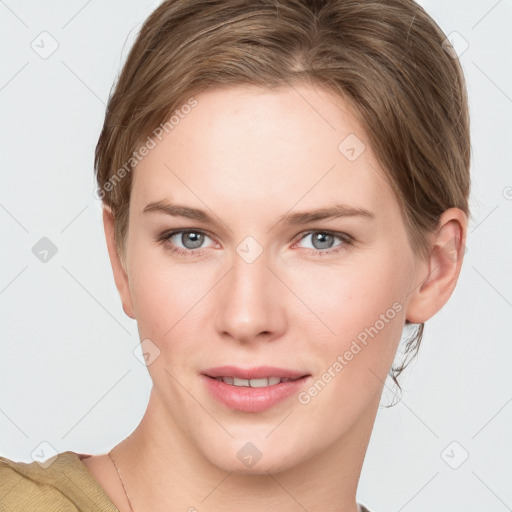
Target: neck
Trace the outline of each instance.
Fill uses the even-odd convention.
[[[181,510],[189,512],[237,512],[242,509],[246,512],[259,512],[266,509],[287,511],[298,510],[326,510],[340,512],[358,512],[356,493],[361,470],[374,422],[379,401],[379,396],[345,435],[336,442],[314,456],[288,469],[247,474],[224,470],[211,463],[191,444],[190,440],[170,418],[160,413],[165,410],[157,391],[153,388],[145,415],[133,433],[115,448],[116,462],[120,469],[134,512],[142,512],[158,510]]]

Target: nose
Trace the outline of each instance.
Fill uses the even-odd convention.
[[[218,300],[216,322],[217,332],[224,338],[229,337],[241,343],[250,343],[264,339],[268,341],[278,338],[285,332],[287,320],[285,302],[285,287],[277,277],[264,250],[254,261],[243,257],[238,254],[234,254],[232,267],[220,284],[215,300]]]

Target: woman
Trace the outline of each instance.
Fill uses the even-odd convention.
[[[133,433],[106,454],[92,456],[68,451],[51,458],[45,466],[1,459],[0,474],[11,490],[0,502],[8,510],[79,510],[140,511],[149,510],[219,511],[306,510],[352,512],[369,510],[356,501],[357,486],[387,373],[396,381],[402,369],[391,367],[404,330],[418,328],[407,346],[412,354],[418,350],[424,323],[441,309],[452,294],[460,272],[467,230],[470,144],[466,89],[461,69],[440,28],[412,0],[264,1],[219,0],[211,1],[170,0],[158,7],[145,23],[131,51],[111,97],[96,151],[98,194],[104,205],[104,229],[115,281],[126,314],[136,320],[153,387],[145,415]]]

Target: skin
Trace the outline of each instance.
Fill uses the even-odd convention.
[[[149,339],[161,352],[148,366],[153,385],[146,413],[135,431],[112,451],[135,511],[259,511],[264,510],[357,512],[357,485],[386,378],[397,351],[405,319],[415,323],[425,322],[441,309],[452,293],[460,272],[467,227],[464,212],[453,207],[442,214],[437,232],[431,234],[432,254],[427,261],[416,256],[411,248],[396,199],[359,123],[340,99],[319,88],[304,85],[270,90],[246,86],[210,90],[195,96],[199,104],[135,167],[124,267],[115,246],[111,212],[104,208],[104,229],[114,277],[127,316],[136,319],[141,340]],[[232,410],[216,401],[208,392],[199,374],[209,367],[230,364],[246,367],[270,365],[300,370],[318,380],[366,327],[372,326],[395,304],[401,309],[377,332],[307,405],[294,396],[259,414]],[[343,217],[294,226],[277,222],[281,215],[326,207],[336,203],[368,209],[375,217]],[[130,510],[115,469],[105,454],[82,461],[122,512]],[[208,211],[217,224],[157,213],[142,213],[147,203],[164,200]],[[349,161],[337,147],[348,134],[355,134],[367,147],[355,161]],[[173,228],[206,231],[201,249],[191,249],[194,238],[178,235],[163,243],[158,239]],[[262,253],[250,264],[237,253],[237,247],[250,235],[262,247]],[[249,469],[236,455],[247,442],[253,443],[263,456]],[[315,245],[312,231],[346,233],[355,240],[351,245],[336,237]],[[204,251],[199,256],[171,253],[172,244],[186,251]],[[314,250],[324,251],[342,247],[338,253],[314,254]]]

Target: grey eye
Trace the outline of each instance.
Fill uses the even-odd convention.
[[[338,235],[333,234],[328,232],[319,231],[315,231],[307,234],[302,238],[302,241],[306,239],[310,238],[311,240],[312,247],[307,247],[318,250],[325,249],[330,249],[337,245],[341,245],[343,243],[343,239]],[[341,243],[335,244],[335,239],[341,240]]]
[[[176,243],[172,239],[173,237],[179,237],[178,239],[185,249],[196,249],[200,247],[204,242],[205,235],[196,231],[183,231],[175,234],[171,237],[172,243]]]
[[[315,249],[322,249],[331,248],[334,241],[334,236],[328,233],[318,232],[314,232],[316,233],[312,233],[312,237],[313,245]]]

